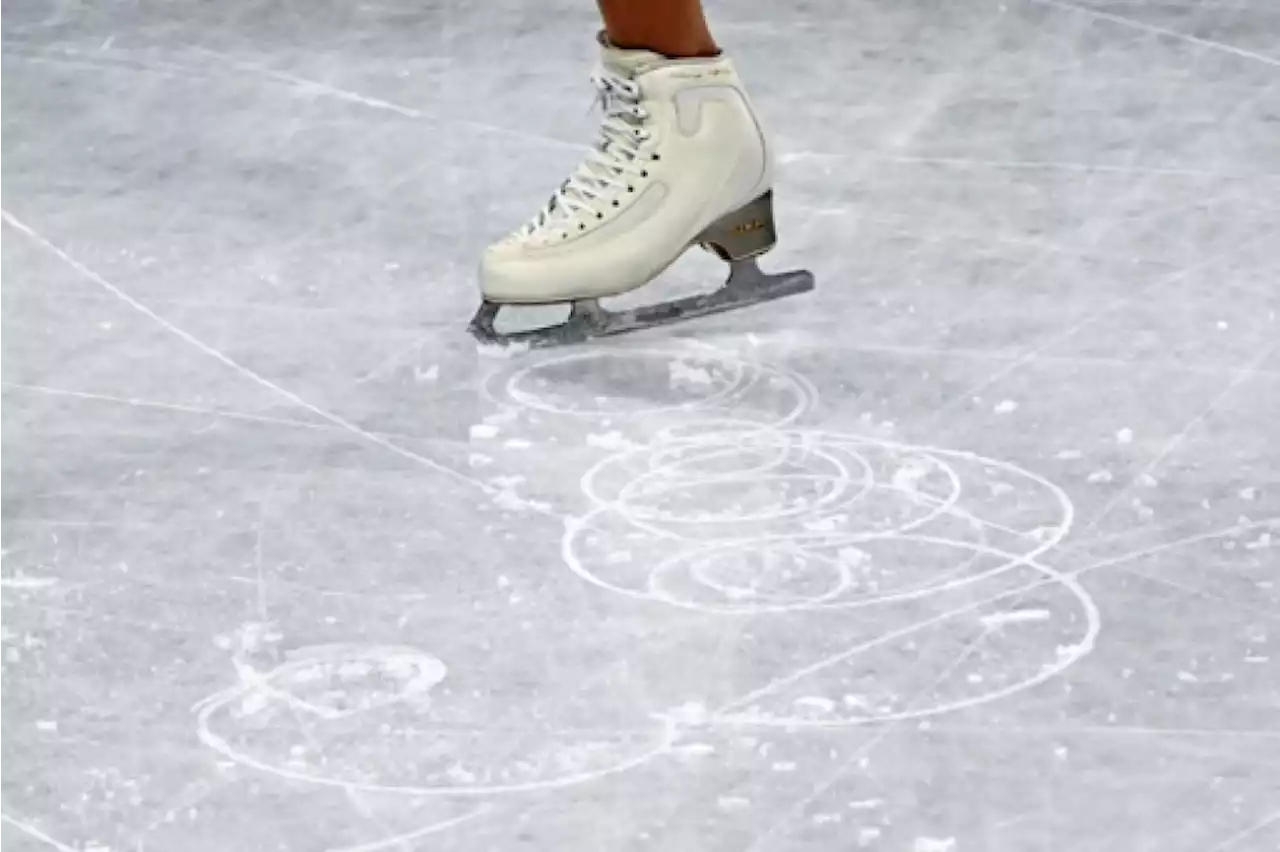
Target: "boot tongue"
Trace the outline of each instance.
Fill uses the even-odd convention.
[[[599,38],[602,65],[620,76],[630,78],[642,73],[651,67],[667,61],[666,57],[648,50],[619,48],[610,44],[602,32]]]

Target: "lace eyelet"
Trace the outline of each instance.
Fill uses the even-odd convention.
[[[596,217],[599,220],[603,220],[604,216],[604,214],[600,212],[597,212]]]
[[[651,155],[651,160],[653,161],[657,161],[661,160],[661,156],[659,154],[655,153]]]
[[[620,202],[616,200],[612,200],[612,206],[616,208],[620,206]]]
[[[649,177],[649,173],[647,170],[643,170],[639,173],[642,178],[646,178]]]

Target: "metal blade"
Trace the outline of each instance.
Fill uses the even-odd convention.
[[[500,345],[527,344],[531,349],[582,343],[592,339],[663,326],[699,317],[754,305],[810,291],[815,287],[814,275],[805,269],[773,274],[763,273],[754,259],[732,262],[730,276],[722,287],[713,292],[615,312],[602,308],[596,299],[573,302],[570,316],[565,322],[548,327],[504,333],[495,330],[494,321],[503,305],[484,302],[469,325],[469,331],[483,343]]]

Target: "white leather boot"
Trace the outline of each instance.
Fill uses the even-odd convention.
[[[528,224],[486,250],[480,267],[480,285],[484,301],[497,305],[566,302],[624,294],[651,281],[693,244],[703,244],[727,260],[740,260],[768,252],[776,240],[772,214],[772,150],[731,61],[725,56],[703,59],[670,59],[648,51],[616,49],[601,37],[601,64],[592,78],[600,93],[605,116],[599,137],[584,161]]]

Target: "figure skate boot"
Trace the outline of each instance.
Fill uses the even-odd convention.
[[[587,157],[530,222],[486,250],[479,273],[482,302],[469,330],[485,343],[523,342],[535,346],[570,343],[745,306],[813,289],[813,276],[805,270],[766,276],[754,260],[777,242],[772,205],[772,149],[730,60],[722,55],[707,59],[670,59],[648,51],[614,49],[601,35],[601,63],[593,77],[604,113],[602,129]],[[717,291],[631,310],[608,311],[597,300],[627,293],[652,281],[694,244],[712,251],[731,265],[729,278]],[[560,325],[511,333],[498,333],[493,324],[503,306],[570,303],[570,317]]]

